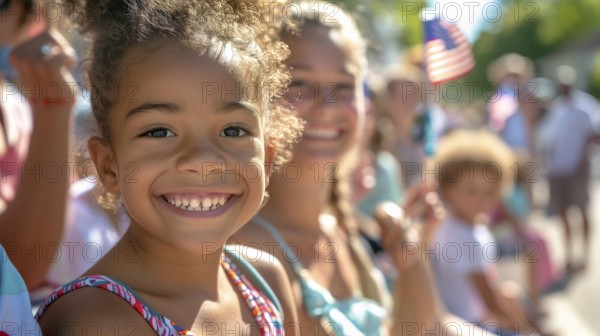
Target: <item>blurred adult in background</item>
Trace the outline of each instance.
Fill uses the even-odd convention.
[[[365,99],[366,107],[364,131],[361,141],[361,151],[354,176],[356,180],[353,196],[358,204],[358,210],[364,215],[372,218],[377,204],[384,201],[399,202],[403,193],[401,177],[400,166],[395,156],[386,149],[386,143],[395,135],[389,134],[390,128],[383,125],[391,121],[382,115],[380,98],[381,94],[380,88],[375,88],[377,84],[365,86]]]
[[[535,264],[531,262],[522,263],[526,268],[528,292],[534,306],[531,310],[531,318],[538,316],[540,312],[537,306],[541,292],[554,281],[554,272],[544,237],[529,222],[531,207],[533,203],[533,183],[539,180],[537,173],[539,166],[534,158],[535,150],[535,136],[542,112],[545,92],[540,89],[542,83],[538,80],[533,80],[534,68],[530,59],[517,54],[506,54],[495,61],[490,67],[488,75],[490,79],[498,83],[499,88],[495,97],[488,103],[489,127],[499,135],[506,145],[513,150],[514,156],[512,164],[506,174],[512,176],[514,184],[502,197],[501,201],[494,209],[492,218],[494,238],[501,244],[503,254],[520,254],[524,260],[536,260]]]
[[[419,182],[425,182],[421,172],[422,165],[427,155],[433,154],[437,140],[445,131],[448,125],[448,118],[439,104],[443,98],[435,94],[435,102],[428,98],[438,90],[428,84],[422,69],[415,65],[404,63],[395,66],[388,71],[386,87],[387,100],[388,104],[387,110],[388,116],[395,128],[391,151],[400,163],[402,171],[402,181],[407,187]]]
[[[495,60],[488,69],[488,78],[498,85],[497,93],[488,103],[487,109],[488,115],[488,124],[492,131],[496,132],[509,147],[525,158],[524,162],[528,162],[532,149],[532,129],[538,107],[531,80],[533,79],[534,69],[533,63],[530,59],[514,53],[508,53]],[[530,204],[532,200],[531,185],[525,185],[525,190]]]
[[[22,335],[26,333],[28,335],[41,335],[41,331],[39,326],[33,317],[27,289],[23,280],[8,258],[2,245],[0,245],[0,257],[2,261],[0,264],[0,322],[0,335]]]
[[[559,95],[550,107],[546,117],[543,121],[543,148],[546,160],[546,166],[550,191],[550,211],[560,216],[565,232],[566,262],[565,268],[568,275],[572,274],[585,268],[589,259],[590,251],[590,220],[587,210],[589,198],[588,186],[590,177],[589,171],[590,167],[587,150],[590,143],[599,140],[600,120],[600,105],[594,97],[574,87],[577,77],[575,70],[569,66],[564,65],[557,68],[556,78]],[[568,215],[569,207],[574,207],[581,213],[584,250],[584,260],[577,263],[573,255],[573,245],[572,228],[573,224]]]
[[[72,121],[72,114],[77,88],[68,70],[75,64],[75,53],[66,40],[56,31],[45,26],[42,16],[34,11],[41,6],[32,0],[2,0],[0,4],[0,47],[5,58],[1,61],[0,77],[2,98],[0,102],[0,241],[30,290],[42,283],[53,260],[64,227],[70,174],[69,159],[69,140]]]
[[[514,53],[509,53],[498,58],[491,64],[488,70],[488,78],[499,86],[495,96],[488,103],[488,126],[516,153],[520,160],[515,162],[508,174],[513,174],[516,182],[519,169],[527,171],[524,166],[530,167],[530,160],[533,149],[533,139],[534,129],[540,110],[539,101],[535,94],[534,85],[532,81],[534,70],[533,63],[530,59]],[[529,214],[529,205],[533,201],[531,184],[526,181],[534,181],[535,176],[526,176],[512,192],[505,195],[504,201],[509,204],[525,203],[522,208],[526,209],[524,216]],[[508,211],[510,209],[501,209],[495,214],[505,218],[515,214]],[[515,233],[521,240],[525,241],[524,234],[518,225],[514,225]],[[535,167],[531,166],[531,171],[535,172]],[[515,224],[517,221],[508,221]]]
[[[533,78],[533,64],[531,60],[520,55],[512,53],[503,56],[494,61],[488,70],[488,76],[491,81],[497,83],[498,87],[496,94],[488,103],[488,122],[491,129],[500,135],[507,145],[516,150],[524,151],[528,151],[529,147],[529,141],[528,128],[526,118],[522,110],[519,98],[521,89],[528,87],[526,83]]]

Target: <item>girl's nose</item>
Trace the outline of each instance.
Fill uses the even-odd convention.
[[[225,161],[223,156],[219,149],[213,144],[211,144],[207,141],[196,141],[193,143],[189,143],[182,149],[182,153],[177,161],[177,168],[180,172],[191,173],[202,175],[206,175],[221,172],[225,170]]]

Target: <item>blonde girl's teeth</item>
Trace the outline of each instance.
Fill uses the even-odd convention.
[[[181,206],[182,204],[182,200],[178,198],[176,200],[175,198],[174,204],[177,206]]]
[[[211,207],[213,203],[211,199],[207,198],[205,198],[202,202],[203,207]]]

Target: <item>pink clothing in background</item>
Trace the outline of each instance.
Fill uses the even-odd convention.
[[[5,151],[0,153],[0,213],[4,210],[6,204],[14,199],[21,173],[22,165],[25,161],[27,156],[32,128],[32,113],[25,99],[16,89],[13,85],[7,82],[1,82],[0,112],[2,116],[2,124],[5,138],[1,140],[7,143]]]

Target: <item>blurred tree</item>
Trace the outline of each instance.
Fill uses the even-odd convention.
[[[589,80],[588,85],[589,93],[593,95],[598,98],[600,97],[600,51],[596,51],[594,56],[593,67],[592,71],[591,71]]]
[[[502,14],[497,22],[489,22],[488,29],[481,34],[473,46],[474,55],[477,61],[476,67],[464,81],[479,83],[475,91],[475,96],[480,97],[487,81],[487,67],[496,58],[506,53],[515,52],[531,58],[535,61],[548,55],[569,43],[596,32],[600,32],[600,0],[547,0],[543,1],[523,0],[501,0],[503,5]],[[382,53],[396,45],[405,48],[421,44],[423,39],[423,31],[419,13],[425,6],[425,0],[329,0],[356,14],[360,27],[370,41],[370,59],[381,57]],[[596,68],[589,72],[590,91],[600,95],[600,69]],[[594,63],[600,65],[600,60]]]
[[[473,48],[477,63],[476,68],[466,80],[483,83],[487,80],[486,71],[489,64],[498,57],[509,52],[515,52],[536,60],[546,56],[569,43],[593,33],[600,32],[600,1],[594,0],[552,0],[544,1],[518,0],[506,0],[502,19],[491,26],[489,31],[482,33]],[[600,91],[600,87],[591,89]]]
[[[330,2],[340,5],[354,15],[358,22],[360,29],[370,42],[370,46],[371,58],[375,58],[380,57],[382,52],[387,48],[398,46],[402,48],[411,46],[422,43],[423,36],[422,25],[420,19],[420,10],[425,7],[425,0],[330,0]]]

